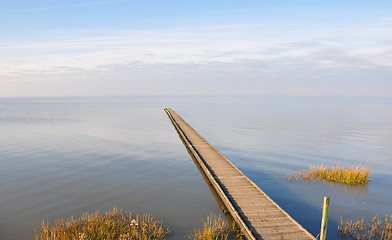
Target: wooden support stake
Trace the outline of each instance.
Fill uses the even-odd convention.
[[[326,240],[327,224],[328,220],[329,204],[330,200],[329,196],[324,196],[323,209],[322,218],[321,229],[320,236],[320,240]]]

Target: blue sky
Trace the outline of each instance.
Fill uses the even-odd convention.
[[[143,95],[233,95],[380,96],[392,97],[392,1],[334,1],[309,0],[237,1],[227,0],[223,1],[125,0],[7,0],[2,2],[0,10],[0,97],[25,96],[90,96]]]

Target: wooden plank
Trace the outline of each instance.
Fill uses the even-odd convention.
[[[195,161],[196,164],[206,177],[227,209],[247,239],[315,239],[310,233],[297,222],[234,165],[177,114],[174,110],[167,108],[166,112],[172,122],[182,141]]]

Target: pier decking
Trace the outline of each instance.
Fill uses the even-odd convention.
[[[249,179],[236,167],[187,123],[172,109],[166,108],[165,110],[184,144],[203,172],[225,206],[224,212],[228,211],[244,235],[248,239],[316,239],[277,204],[254,183]]]

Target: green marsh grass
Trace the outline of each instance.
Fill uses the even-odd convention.
[[[392,240],[392,214],[390,217],[386,216],[385,219],[380,219],[377,215],[369,222],[365,224],[364,219],[354,222],[350,221],[343,222],[342,218],[338,227],[339,237],[340,239],[359,240]]]
[[[311,166],[309,170],[305,170],[290,174],[287,175],[286,178],[289,181],[297,181],[301,179],[312,181],[324,181],[324,180],[332,182],[337,182],[345,184],[367,184],[369,180],[370,169],[361,165],[359,166],[343,166],[340,164],[336,164],[338,165],[329,167],[324,165],[318,166]]]
[[[146,214],[141,216],[138,215],[132,216],[132,213],[123,212],[114,208],[113,210],[105,213],[96,212],[91,214],[87,213],[78,219],[57,220],[54,225],[51,225],[47,222],[43,221],[40,228],[35,230],[35,240],[86,240],[117,239],[115,240],[141,239],[145,240],[152,239],[165,239],[170,229],[161,222]]]
[[[240,230],[236,226],[230,227],[222,217],[211,214],[204,220],[202,219],[203,227],[198,229],[194,229],[192,233],[187,237],[191,240],[224,240],[245,239]]]

